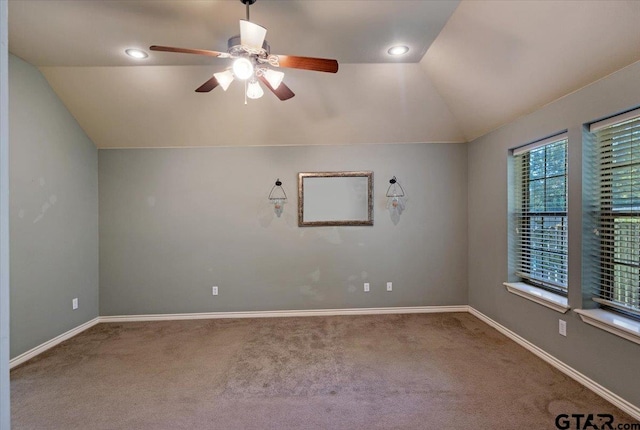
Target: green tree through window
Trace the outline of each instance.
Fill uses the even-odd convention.
[[[597,296],[594,300],[611,307],[640,316],[640,117],[629,119],[595,130],[597,145],[597,156],[598,208],[596,233],[599,241],[599,251],[597,257],[597,263],[599,267],[599,282]]]
[[[566,295],[567,287],[567,140],[565,138],[540,146],[532,145],[532,149],[521,151],[514,155],[515,169],[515,200],[514,223],[516,227],[516,275],[528,282]]]

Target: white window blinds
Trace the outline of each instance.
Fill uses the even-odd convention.
[[[590,130],[595,134],[597,145],[597,192],[598,196],[595,233],[598,237],[599,246],[593,260],[598,266],[598,284],[594,301],[640,316],[640,111],[630,113],[591,125]]]
[[[563,295],[567,294],[567,139],[564,134],[514,150],[514,221],[515,231],[514,252],[515,274],[526,282],[552,290]]]

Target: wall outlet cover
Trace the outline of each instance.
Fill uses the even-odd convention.
[[[392,291],[392,282],[387,282],[386,286],[386,290],[388,291]]]
[[[563,336],[567,336],[566,327],[566,321],[560,319],[559,322],[559,334]]]
[[[364,283],[364,292],[369,292],[370,290],[370,284],[368,283]]]

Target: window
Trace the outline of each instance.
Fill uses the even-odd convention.
[[[593,124],[589,128],[594,135],[597,148],[596,157],[597,166],[596,173],[597,210],[595,216],[595,229],[593,233],[597,236],[596,262],[597,266],[597,286],[594,300],[605,306],[611,307],[636,316],[640,316],[640,109],[632,112]]]
[[[566,133],[514,150],[514,211],[513,225],[515,229],[513,257],[516,275],[527,283],[550,290],[563,296],[567,294],[567,141]]]

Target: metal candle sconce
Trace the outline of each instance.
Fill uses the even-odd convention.
[[[269,194],[269,199],[271,204],[273,204],[275,214],[280,217],[283,211],[283,206],[287,201],[287,197],[286,193],[282,187],[282,182],[278,179],[277,179]]]
[[[390,184],[388,188],[386,193],[387,201],[387,208],[390,212],[392,220],[396,225],[399,220],[399,217],[405,208],[405,194],[404,190],[401,185],[397,180],[394,175],[389,182]]]

